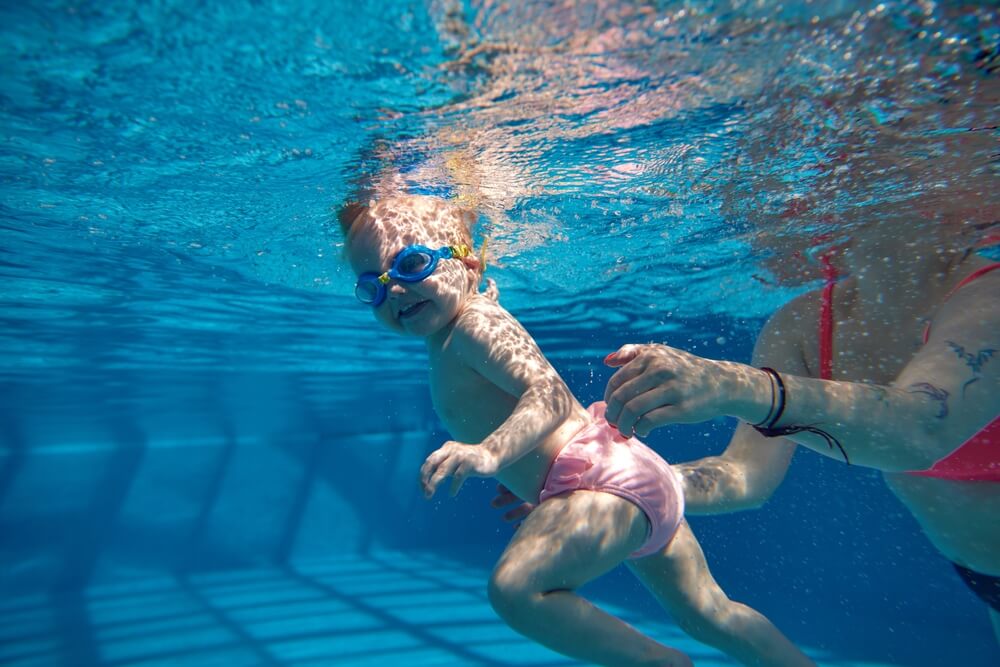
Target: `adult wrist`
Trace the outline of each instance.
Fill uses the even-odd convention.
[[[760,370],[768,375],[771,392],[769,409],[765,417],[758,422],[751,424],[757,431],[766,436],[770,437],[776,434],[775,428],[782,416],[786,406],[786,388],[783,380],[777,371],[769,367],[761,367]]]
[[[750,424],[764,423],[772,416],[775,409],[775,395],[772,376],[766,371],[748,365],[734,364],[737,368],[731,373],[733,384],[730,395],[734,398],[732,410],[729,414]]]

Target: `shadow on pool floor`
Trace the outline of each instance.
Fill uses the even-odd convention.
[[[350,667],[393,665],[459,667],[466,666],[499,667],[503,665],[542,667],[577,664],[514,633],[496,618],[485,597],[486,570],[429,553],[385,552],[367,556],[300,565],[293,568],[252,570],[174,578],[144,578],[112,585],[94,586],[76,594],[26,596],[0,602],[0,664],[9,666],[178,665],[190,666],[327,665]],[[688,652],[699,666],[737,664],[719,652],[692,640],[664,618],[642,616],[603,599],[596,602],[663,642]],[[821,665],[871,667],[894,664],[843,659],[804,647]]]

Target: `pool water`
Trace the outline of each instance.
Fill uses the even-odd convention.
[[[458,498],[422,499],[416,473],[425,456],[448,437],[429,404],[423,345],[381,330],[355,299],[334,212],[360,181],[391,164],[408,190],[457,198],[476,207],[503,305],[522,321],[583,404],[601,398],[610,372],[600,360],[624,342],[664,341],[711,358],[746,361],[766,316],[820,279],[805,250],[814,240],[843,238],[872,215],[907,222],[974,193],[996,201],[998,9],[989,2],[584,2],[224,0],[208,7],[186,0],[93,3],[50,0],[0,6],[0,188],[0,665],[561,665],[574,663],[517,635],[497,618],[486,601],[485,582],[512,530],[489,505],[493,483],[473,479]],[[802,452],[776,495],[760,511],[690,519],[714,573],[729,595],[762,611],[822,665],[1000,665],[987,613],[873,471]],[[704,665],[735,663],[687,637],[626,571],[615,571],[584,589],[594,601]],[[722,420],[659,430],[647,442],[667,459],[680,462],[723,450],[735,424]]]
[[[86,592],[39,599],[36,595],[4,604],[4,612],[16,629],[6,634],[15,641],[4,649],[5,664],[32,664],[365,665],[566,665],[577,664],[520,636],[501,622],[488,604],[482,583],[489,570],[439,552],[374,550],[362,556],[342,557],[274,569],[246,569],[178,577],[159,577],[89,588]],[[639,612],[619,593],[596,593],[594,601],[657,640],[685,651],[701,666],[738,664],[718,651],[693,640],[668,621],[646,611]],[[839,656],[827,649],[804,645],[805,650],[820,664],[850,666],[894,664],[859,656]]]

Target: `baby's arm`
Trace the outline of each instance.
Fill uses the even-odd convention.
[[[452,441],[430,455],[421,470],[425,494],[430,496],[445,477],[453,476],[452,495],[456,494],[464,480],[471,475],[486,477],[495,475],[534,449],[570,418],[578,404],[566,385],[543,355],[532,337],[513,317],[497,304],[485,298],[478,298],[473,301],[457,322],[450,341],[451,351],[464,363],[502,390],[519,399],[507,419],[478,445],[469,445]]]

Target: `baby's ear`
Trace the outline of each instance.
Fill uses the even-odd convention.
[[[466,230],[471,233],[478,220],[478,215],[474,210],[463,208],[459,209],[460,219]]]
[[[359,217],[368,210],[370,204],[359,201],[350,201],[339,208],[337,212],[337,217],[342,229],[345,234],[349,232],[350,228]]]
[[[479,270],[481,264],[479,256],[473,253],[461,258],[463,262],[468,268],[475,270]]]
[[[491,278],[486,278],[486,286],[482,293],[487,298],[497,303],[499,299],[499,290],[495,281]]]

